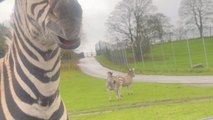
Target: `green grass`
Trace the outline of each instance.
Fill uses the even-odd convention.
[[[95,110],[99,111],[103,110],[110,109],[114,106],[125,105],[129,105],[139,103],[154,102],[167,100],[188,99],[195,98],[199,98],[213,96],[213,87],[200,87],[186,86],[174,84],[161,84],[139,83],[134,83],[132,87],[134,94],[128,97],[126,89],[122,89],[123,98],[120,102],[115,100],[111,102],[108,101],[108,97],[105,88],[105,81],[100,79],[93,78],[83,74],[77,71],[73,70],[74,71],[62,71],[61,75],[60,90],[61,95],[69,112],[76,113],[84,111],[95,111]],[[124,120],[128,120],[131,116],[135,116],[135,120],[138,115],[144,114],[148,117],[145,118],[152,118],[152,112],[162,111],[162,117],[173,117],[168,113],[173,109],[177,109],[177,116],[180,116],[185,113],[180,106],[188,108],[188,112],[191,105],[192,108],[191,104],[182,104],[178,105],[172,104],[173,107],[164,110],[164,108],[167,108],[167,105],[149,107],[144,109],[133,109],[118,111],[111,113],[104,114],[96,116],[91,116],[90,120],[91,119],[100,120],[98,119],[104,120],[106,119],[113,120],[114,113],[115,114],[121,117],[124,115]],[[197,111],[202,111],[204,109],[201,103],[196,103],[201,105],[200,110],[198,106]],[[207,106],[213,108],[212,103],[211,104],[207,102]],[[192,114],[191,116],[195,116],[195,114],[189,113],[189,115]],[[78,119],[83,119],[82,117]],[[194,109],[191,110],[194,111]],[[199,116],[202,117],[204,116]]]
[[[198,120],[202,118],[208,118],[209,116],[213,116],[213,112],[212,110],[213,106],[213,102],[212,101],[208,101],[206,102],[198,102],[192,103],[176,104],[164,105],[154,106],[142,108],[130,109],[118,111],[116,111],[108,113],[104,113],[96,115],[90,115],[82,117],[76,117],[75,120]]]
[[[192,65],[201,64],[205,67],[204,68],[196,69],[191,68],[190,63],[189,54],[187,45],[187,41],[177,41],[172,43],[166,43],[162,44],[152,45],[151,53],[147,54],[144,55],[145,60],[144,62],[144,66],[142,62],[138,62],[134,64],[129,61],[129,65],[128,68],[132,67],[136,68],[136,72],[138,73],[149,74],[154,74],[175,75],[211,75],[213,72],[213,38],[205,38],[205,41],[208,59],[208,67],[207,69],[206,62],[204,51],[203,44],[201,39],[197,39],[189,40],[189,43],[191,55],[192,59],[191,58]],[[110,63],[108,59],[102,56],[98,56],[97,59],[101,64],[107,67],[117,70],[122,71],[126,71],[126,67],[119,66],[119,67]],[[153,57],[153,62],[152,59],[152,55]],[[137,55],[135,56],[139,56],[141,55]],[[130,56],[132,55],[127,55]]]

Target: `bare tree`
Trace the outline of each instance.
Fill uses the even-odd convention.
[[[184,31],[185,31],[183,27],[181,26],[180,26],[175,29],[176,33],[175,31],[176,39],[179,40],[183,40],[185,36],[184,37],[185,33]]]
[[[164,15],[165,14],[160,13],[156,13],[156,14],[150,16],[148,22],[149,27],[150,25],[151,32],[153,35],[154,36],[160,38],[158,39],[163,39],[163,35],[167,33],[172,32],[170,30],[172,26],[169,22],[169,18]]]
[[[147,16],[149,16],[155,9],[155,8],[152,4],[152,0],[122,0],[116,7],[109,17],[106,23],[107,29],[108,27],[108,32],[112,39],[117,40],[119,37],[119,40],[129,40],[130,45],[131,44],[135,43],[136,47],[139,47],[139,44],[141,40],[147,41],[142,45],[146,46],[149,46],[149,42],[146,42],[150,39],[147,39],[148,34],[148,30],[146,30],[148,27],[146,23],[147,23]]]
[[[154,10],[154,7],[151,0],[123,0],[117,5],[115,9],[111,14],[106,23],[109,33],[114,35],[117,37],[121,37],[124,39],[128,39],[132,42],[134,42],[138,38],[140,31],[142,23],[146,22],[145,21],[144,18]]]
[[[138,55],[150,52],[150,50],[151,38],[158,33],[158,37],[162,38],[164,33],[166,32],[166,28],[168,28],[169,24],[169,19],[164,15],[160,13],[158,13],[154,14],[154,13],[156,9],[154,5],[153,7],[152,0],[122,0],[116,7],[109,17],[106,23],[108,30],[109,35],[113,41],[119,40],[121,41],[128,40],[128,43],[132,45],[135,48],[134,51],[137,56],[136,55],[136,60],[141,60],[143,56],[138,56]]]
[[[134,41],[133,34],[133,25],[132,27],[133,19],[132,15],[133,16],[132,12],[133,10],[132,6],[123,1],[118,4],[113,12],[112,12],[107,21],[106,24],[108,28],[108,32],[110,35],[110,37],[114,38],[116,41],[118,37],[124,39],[128,39],[132,41],[132,42]],[[128,0],[124,0],[127,1],[128,3]]]
[[[181,5],[179,9],[179,14],[182,19],[183,19],[185,24],[188,25],[192,25],[196,26],[199,31],[201,39],[202,37],[203,39],[203,31],[205,24],[206,26],[211,22],[213,15],[213,1],[211,0],[182,0]]]

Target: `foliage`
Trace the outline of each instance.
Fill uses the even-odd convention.
[[[2,58],[7,50],[6,49],[5,38],[4,37],[6,34],[8,30],[4,25],[0,24],[0,58]]]
[[[62,58],[61,57],[62,61],[61,68],[63,70],[79,70],[78,66],[77,66],[79,58],[78,57],[78,56],[74,51],[70,50],[62,50],[61,54]]]

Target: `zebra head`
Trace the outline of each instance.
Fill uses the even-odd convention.
[[[47,23],[47,27],[51,32],[57,36],[57,43],[63,48],[74,48],[78,46],[79,46],[80,42],[80,32],[82,17],[82,10],[77,0],[48,0],[50,1],[50,5],[49,20]]]
[[[82,18],[82,10],[77,0],[16,0],[15,11],[16,12],[17,11],[21,13],[21,14],[16,15],[16,17],[20,15],[19,19],[23,22],[25,31],[28,31],[28,34],[32,41],[37,43],[38,44],[42,47],[49,47],[55,45],[57,45],[62,48],[67,49],[72,49],[77,48],[80,44],[80,34]]]
[[[133,69],[129,69],[128,74],[129,76],[134,77],[135,77],[135,68],[131,68]]]

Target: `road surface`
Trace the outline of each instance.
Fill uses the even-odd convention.
[[[154,75],[136,75],[134,79],[135,82],[141,82],[158,83],[163,83],[180,84],[190,84],[209,85],[213,85],[213,75],[211,76],[172,76]],[[111,70],[102,66],[102,65],[97,62],[95,58],[85,58],[80,60],[79,64],[78,64],[82,72],[88,75],[95,77],[102,78],[102,79],[106,79],[108,70],[109,71],[112,71],[114,75],[125,75],[125,73],[123,73]]]

